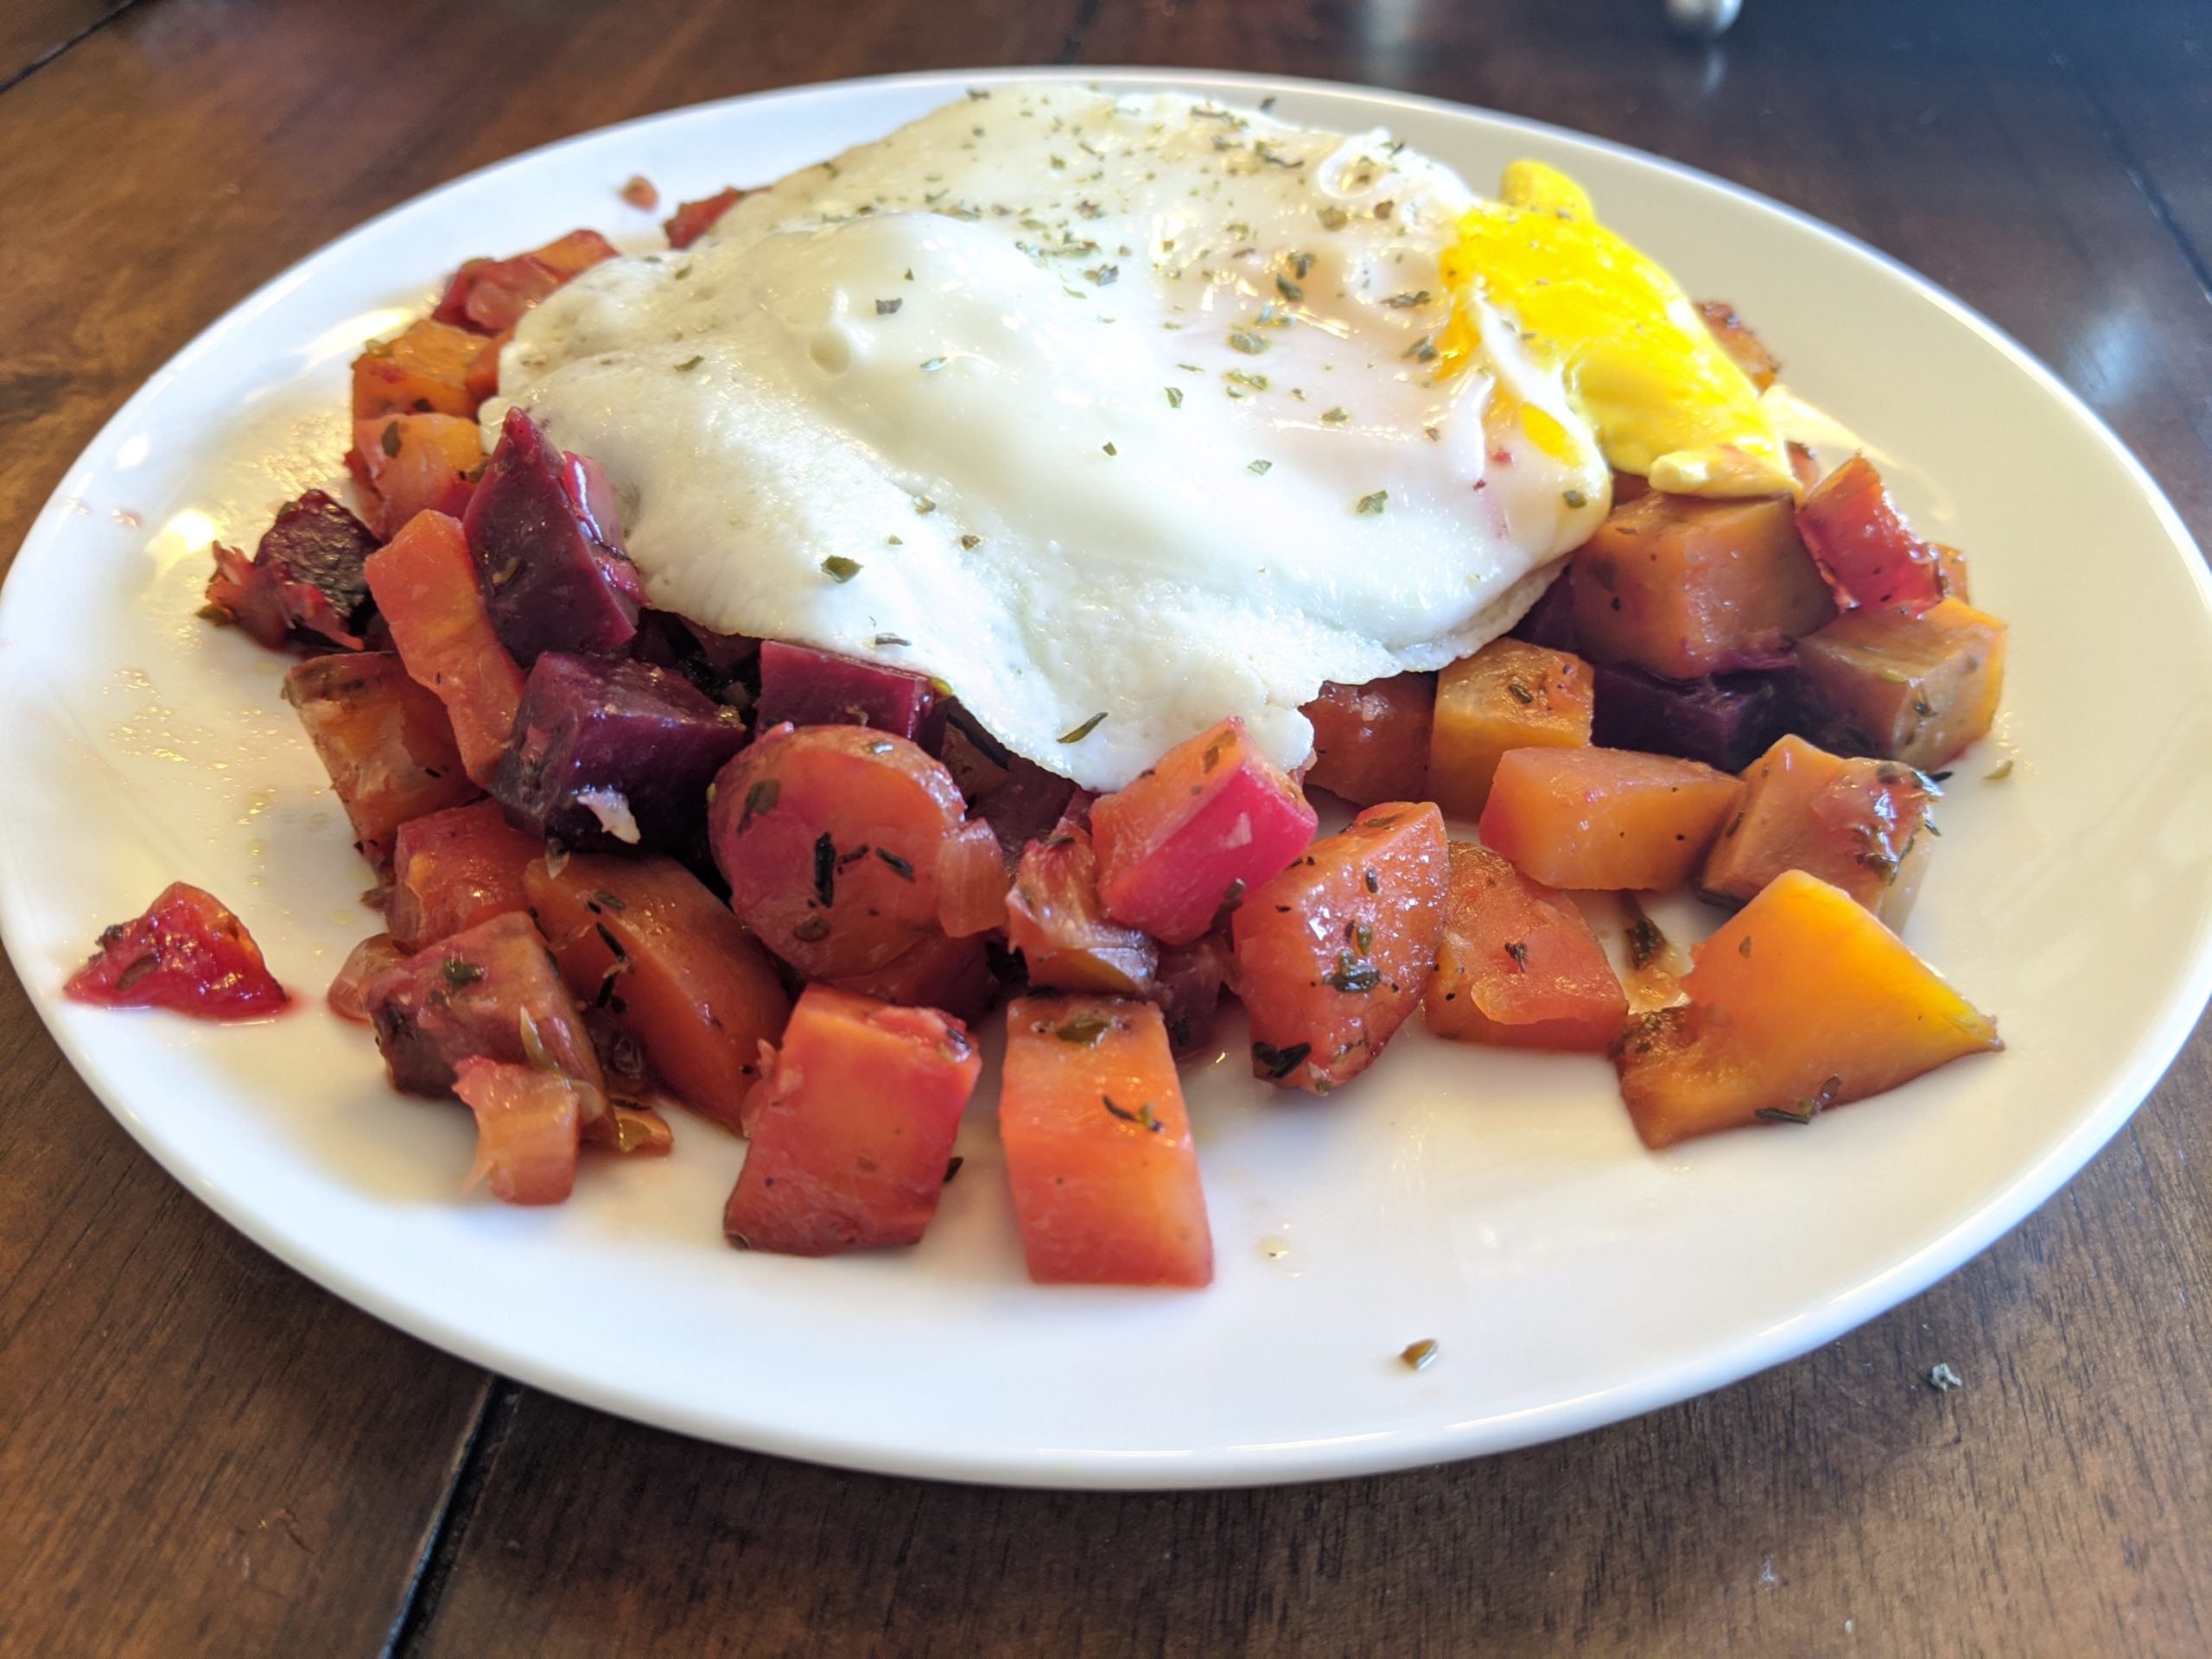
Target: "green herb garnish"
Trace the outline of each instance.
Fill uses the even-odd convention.
[[[1092,733],[1107,716],[1106,710],[1094,715],[1074,728],[1060,735],[1057,741],[1062,744],[1073,744],[1082,741]]]
[[[839,584],[849,582],[861,572],[862,566],[855,561],[844,556],[832,555],[822,559],[820,569]]]

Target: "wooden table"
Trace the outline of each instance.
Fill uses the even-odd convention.
[[[1000,1493],[835,1472],[677,1440],[515,1386],[417,1344],[312,1287],[219,1224],[137,1149],[64,1064],[11,974],[0,989],[0,1653],[27,1654],[1265,1653],[2202,1654],[2212,1650],[2212,1301],[2203,1169],[2212,1165],[2212,1045],[2205,1028],[2131,1128],[2056,1200],[1955,1278],[1840,1342],[1719,1395],[1568,1442],[1473,1464],[1318,1487],[1160,1497]],[[1562,123],[1713,169],[1847,227],[1958,291],[2056,367],[2145,458],[2202,540],[2212,540],[2212,20],[2194,0],[2076,5],[2063,0],[1758,0],[1717,49],[1670,42],[1657,0],[846,0],[845,4],[254,0],[20,0],[0,16],[0,547],[13,549],[71,458],[147,374],[250,289],[367,215],[512,151],[647,111],[790,83],[923,67],[1029,62],[1157,63],[1280,71],[1408,88]],[[1923,1379],[1942,1361],[1966,1386],[1939,1395]],[[2085,603],[2098,560],[2128,550],[2083,548]]]

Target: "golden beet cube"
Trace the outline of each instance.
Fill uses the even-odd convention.
[[[1428,750],[1427,796],[1449,816],[1471,820],[1481,816],[1501,756],[1516,747],[1586,747],[1591,741],[1594,694],[1590,667],[1578,657],[1511,639],[1499,639],[1442,671],[1439,676]]]
[[[1799,663],[1808,686],[1834,717],[1831,747],[1846,747],[1923,769],[1939,766],[1989,733],[2001,692],[2007,626],[1955,598],[1947,598],[1916,618],[1891,608],[1863,608],[1847,613],[1799,645]]]

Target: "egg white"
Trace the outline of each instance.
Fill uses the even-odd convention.
[[[1478,295],[1445,293],[1438,261],[1471,195],[1455,174],[1376,133],[1346,137],[1173,95],[1120,99],[1073,86],[1016,86],[969,98],[746,199],[693,249],[602,264],[530,314],[502,359],[503,400],[527,406],[561,446],[595,457],[616,483],[649,601],[724,632],[784,638],[937,677],[1008,747],[1093,788],[1115,788],[1224,715],[1243,715],[1262,750],[1287,767],[1306,758],[1312,731],[1299,710],[1325,679],[1351,683],[1453,661],[1510,626],[1605,511],[1610,476],[1554,373],[1518,353],[1513,327],[1487,315],[1476,361],[1444,375],[1433,348],[1453,304],[1484,308]]]

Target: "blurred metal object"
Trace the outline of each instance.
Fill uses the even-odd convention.
[[[1743,0],[1665,0],[1669,25],[1677,35],[1691,40],[1707,41],[1716,39],[1734,22],[1740,11]]]

